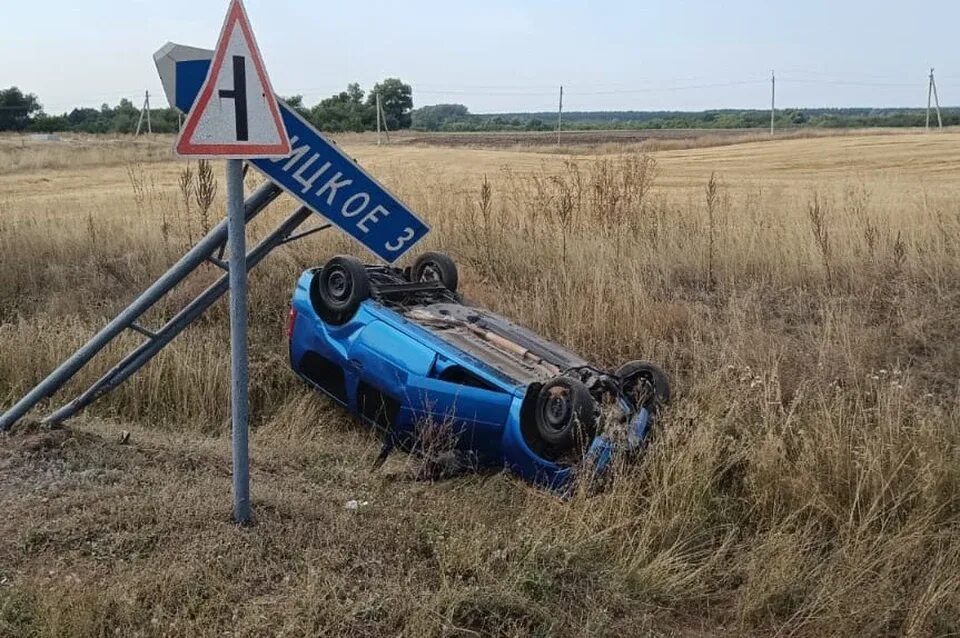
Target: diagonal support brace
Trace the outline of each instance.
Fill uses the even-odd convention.
[[[44,419],[44,423],[57,424],[71,417],[121,384],[150,360],[192,322],[229,290],[229,275],[225,274],[165,324],[156,334],[155,338],[142,344],[132,351],[94,384],[75,399]],[[246,257],[246,267],[248,271],[257,265],[275,248],[284,244],[291,233],[313,214],[307,207],[301,207],[287,218],[281,225],[249,252]]]
[[[38,385],[0,417],[0,431],[6,431],[40,401],[52,395],[65,384],[114,338],[133,323],[147,310],[208,258],[217,247],[227,239],[227,221],[223,220],[134,301]],[[247,223],[261,212],[281,194],[281,188],[272,182],[266,182],[245,201],[245,214]]]
[[[134,322],[129,325],[130,329],[150,339],[155,339],[157,335],[156,333],[143,326],[137,322]]]

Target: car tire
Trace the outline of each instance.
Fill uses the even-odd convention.
[[[411,280],[415,282],[438,281],[451,292],[456,292],[459,280],[457,267],[452,259],[445,254],[436,252],[426,252],[415,261],[411,273]]]
[[[616,371],[616,375],[622,380],[624,393],[630,395],[637,391],[637,384],[642,380],[649,384],[648,396],[643,400],[643,405],[652,411],[669,402],[671,395],[669,380],[666,374],[661,368],[654,364],[646,361],[636,360],[624,364]]]
[[[311,298],[314,308],[323,320],[334,325],[344,324],[352,318],[363,301],[371,296],[369,277],[363,264],[358,259],[348,256],[336,256],[328,261],[314,278],[311,284]]]
[[[586,443],[593,435],[596,429],[597,405],[586,386],[579,380],[569,377],[557,377],[544,385],[539,392],[536,403],[535,420],[539,437],[554,450],[564,452]]]

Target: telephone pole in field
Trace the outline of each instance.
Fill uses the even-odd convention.
[[[376,95],[376,115],[377,137],[377,146],[381,145],[381,103],[379,91]]]
[[[559,145],[561,142],[562,120],[563,104],[563,87],[561,84],[559,95],[558,121],[557,128],[557,144]]]
[[[389,131],[386,120],[385,113],[383,109],[380,92],[376,92],[376,99],[377,123],[377,141],[378,147],[381,143],[381,129],[385,134],[387,143],[390,144],[389,135]]]
[[[771,104],[770,127],[770,133],[772,137],[775,132],[775,108],[776,86],[775,71],[771,70]]]
[[[147,126],[147,130],[149,134],[152,134],[152,129],[150,109],[150,96],[149,91],[145,91],[145,99],[143,107],[141,111],[135,135],[139,136],[141,132],[144,117],[146,114]]]
[[[926,122],[925,127],[928,132],[930,129],[931,107],[932,101],[935,105],[938,124],[938,129],[942,130],[943,126],[938,94],[934,74],[934,69],[931,67],[929,76],[928,95],[928,101],[926,115]]]

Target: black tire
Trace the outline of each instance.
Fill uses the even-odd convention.
[[[637,360],[626,363],[617,370],[616,374],[623,382],[623,392],[628,395],[634,395],[639,392],[645,392],[646,396],[642,397],[643,406],[652,411],[669,402],[671,395],[669,380],[665,372],[658,366],[650,362]],[[646,388],[639,387],[641,382],[645,383]]]
[[[411,271],[411,278],[412,282],[438,281],[451,292],[456,292],[459,280],[457,267],[452,259],[445,254],[436,252],[427,252],[420,256],[415,262]]]
[[[578,380],[570,377],[558,377],[543,385],[537,397],[535,417],[538,434],[543,441],[556,451],[568,451],[579,445],[583,445],[591,439],[596,429],[597,405],[586,386]]]
[[[371,296],[369,277],[362,262],[350,256],[336,256],[327,262],[318,274],[314,276],[311,286],[311,300],[316,311],[324,321],[333,325],[342,325],[352,318],[363,301]]]

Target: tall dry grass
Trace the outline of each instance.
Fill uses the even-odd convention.
[[[0,166],[4,172],[23,172],[42,169],[79,168],[88,166],[121,165],[130,163],[169,160],[172,137],[167,135],[132,137],[127,135],[101,136],[78,134],[57,134],[50,139],[37,139],[25,134],[0,134]]]
[[[283,249],[254,272],[251,291],[254,434],[271,473],[264,481],[263,525],[278,535],[243,563],[228,549],[222,571],[176,564],[206,555],[202,541],[145,551],[170,582],[162,585],[149,574],[125,569],[102,594],[29,575],[16,589],[0,589],[0,629],[28,635],[106,633],[144,628],[145,635],[218,634],[224,626],[264,614],[286,632],[435,635],[690,632],[778,635],[950,635],[960,632],[960,314],[960,218],[957,193],[869,174],[827,179],[807,190],[728,183],[720,172],[693,188],[667,189],[654,155],[628,154],[550,164],[533,173],[504,170],[481,181],[446,183],[395,165],[382,178],[434,224],[430,247],[449,251],[460,264],[466,295],[610,367],[638,356],[662,362],[673,376],[677,398],[663,416],[642,464],[623,469],[606,492],[560,501],[507,479],[457,482],[426,489],[386,483],[375,490],[385,509],[356,528],[317,510],[314,500],[280,494],[279,484],[299,493],[301,476],[313,476],[321,491],[352,484],[357,451],[376,442],[301,387],[288,371],[281,330],[296,272],[355,246],[330,232]],[[6,200],[0,217],[0,403],[9,404],[181,254],[205,224],[192,191],[137,164],[114,207],[136,214],[109,215],[78,205],[67,212]],[[158,429],[180,442],[227,435],[229,425],[226,309],[219,304],[136,377],[93,408],[96,415]],[[168,315],[218,274],[210,267],[164,302],[152,320]],[[15,568],[32,575],[47,546],[20,536]],[[281,582],[262,613],[246,607],[262,581]],[[305,511],[342,535],[322,540],[303,526]],[[289,202],[276,205],[255,226],[254,235],[282,215]],[[163,517],[152,515],[146,529],[161,535]],[[180,465],[164,460],[174,488]],[[93,380],[96,371],[84,371],[73,390]],[[206,496],[189,480],[185,485],[201,504]],[[110,597],[120,588],[134,592],[132,599]],[[219,193],[210,210],[223,213]]]

